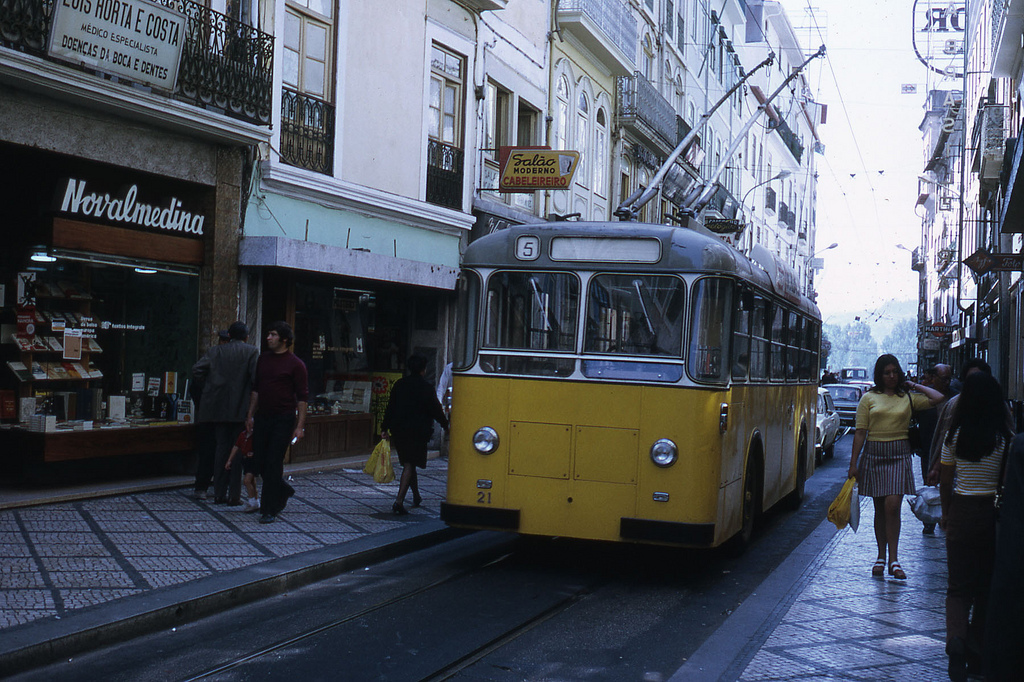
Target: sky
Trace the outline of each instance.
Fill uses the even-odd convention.
[[[910,268],[911,254],[897,245],[912,249],[920,245],[920,219],[914,212],[918,191],[917,176],[923,172],[925,161],[920,129],[927,89],[936,85],[914,54],[911,36],[913,0],[862,0],[858,2],[831,0],[781,0],[801,40],[812,50],[824,41],[828,57],[813,61],[808,80],[819,101],[828,105],[827,123],[818,129],[825,155],[818,155],[817,248],[825,266],[814,281],[824,322],[847,323],[851,313],[869,312],[867,321],[891,327],[896,310],[907,309],[895,303],[917,299],[917,273]],[[900,94],[903,84],[917,84],[917,94]],[[825,38],[808,39],[820,29]],[[821,251],[835,241],[840,245],[836,249]],[[814,6],[814,20],[805,10]]]

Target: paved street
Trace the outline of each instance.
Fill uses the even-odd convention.
[[[2,603],[0,610],[0,674],[26,661],[50,661],[98,633],[108,639],[125,638],[159,612],[178,605],[178,614],[164,613],[163,619],[181,618],[182,606],[220,597],[224,609],[236,603],[225,596],[278,575],[294,575],[367,550],[367,542],[383,548],[442,531],[437,512],[444,488],[446,461],[433,459],[421,477],[425,505],[403,518],[389,512],[395,484],[377,485],[356,466],[292,476],[297,493],[277,523],[262,527],[254,514],[191,499],[189,487],[0,511]],[[944,680],[946,659],[943,650],[944,544],[942,535],[924,536],[906,504],[900,557],[910,579],[872,578],[869,570],[874,557],[870,502],[864,499],[861,532],[838,531],[824,520],[793,554],[755,591],[673,676],[672,680]]]

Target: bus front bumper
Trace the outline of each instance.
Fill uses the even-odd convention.
[[[508,509],[459,505],[442,502],[441,507],[441,519],[447,524],[460,527],[468,527],[512,531],[518,531],[520,523],[520,511],[516,509]]]

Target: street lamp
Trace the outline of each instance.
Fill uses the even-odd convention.
[[[820,265],[812,263],[813,259],[820,254],[826,251],[834,249],[839,246],[839,242],[834,242],[828,246],[825,247],[806,257],[807,266],[812,268],[815,270],[819,270],[823,268]]]

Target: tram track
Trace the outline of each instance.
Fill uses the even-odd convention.
[[[495,551],[493,558],[479,557],[484,562],[447,575],[345,615],[266,645],[182,679],[188,682],[213,679],[229,679],[246,676],[243,670],[277,654],[302,648],[312,640],[330,635],[332,631],[355,625],[374,616],[409,608],[416,599],[447,587],[458,590],[460,581],[480,577],[522,552],[519,548],[508,551]],[[510,625],[478,645],[466,650],[450,652],[447,661],[437,666],[430,672],[408,678],[431,682],[451,679],[523,635],[564,613],[608,582],[605,577],[576,587],[539,611]]]

